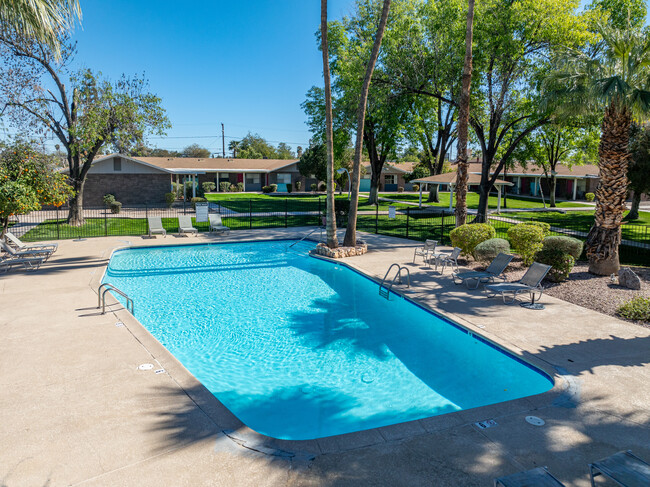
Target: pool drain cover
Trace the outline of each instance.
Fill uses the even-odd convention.
[[[544,420],[538,417],[534,416],[526,416],[525,420],[530,424],[536,426],[542,426],[546,423],[545,422]]]
[[[141,364],[138,368],[138,369],[143,371],[148,370],[150,370],[154,368],[154,365],[149,363],[144,363],[146,364]]]

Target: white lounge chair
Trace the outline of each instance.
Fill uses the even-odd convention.
[[[0,272],[7,272],[11,267],[16,266],[21,266],[27,270],[37,270],[40,266],[46,259],[43,257],[28,257],[24,258],[18,257],[0,258]]]
[[[444,273],[445,266],[449,266],[453,269],[455,268],[457,272],[459,268],[458,265],[457,260],[462,250],[458,247],[454,247],[450,253],[439,253],[434,255],[435,263],[435,270],[437,271],[438,266],[442,266],[441,274]]]
[[[426,239],[422,247],[415,247],[414,252],[413,262],[414,264],[417,256],[422,256],[424,262],[430,266],[431,261],[431,257],[435,254],[435,250],[438,242],[435,240]]]
[[[54,250],[42,248],[44,249],[22,250],[16,250],[11,247],[6,241],[2,240],[0,243],[0,247],[13,258],[20,258],[39,257],[45,260],[49,259]]]
[[[149,216],[148,219],[149,233],[149,237],[151,237],[155,234],[160,234],[166,237],[166,231],[162,224],[161,217]]]
[[[518,294],[525,293],[529,293],[533,303],[540,300],[543,294],[544,289],[541,283],[544,278],[550,270],[552,266],[534,262],[519,281],[515,282],[509,282],[489,284],[484,287],[488,297],[494,297],[501,294],[504,303],[509,304],[515,302]],[[536,299],[536,293],[539,293],[539,297]],[[506,299],[510,296],[510,300]]]
[[[191,216],[184,215],[178,217],[179,223],[179,234],[184,234],[189,233],[198,234],[198,231],[192,224]]]
[[[477,289],[480,283],[490,283],[498,279],[505,281],[505,277],[503,273],[513,258],[514,256],[510,254],[499,253],[490,264],[485,271],[452,272],[452,277],[455,284],[459,284],[464,283],[468,289]],[[476,283],[475,285],[471,285],[472,281]]]
[[[51,250],[53,254],[58,248],[58,244],[56,243],[46,244],[48,243],[33,243],[27,244],[23,242],[17,237],[10,232],[6,232],[5,237],[8,243],[13,244],[17,249],[21,251],[32,250],[38,250],[40,249]]]
[[[230,231],[229,227],[223,225],[221,215],[217,214],[209,214],[209,218],[210,232],[212,231],[225,233]]]

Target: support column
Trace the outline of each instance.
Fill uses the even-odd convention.
[[[502,191],[502,186],[500,185],[498,185],[496,186],[498,194],[497,209],[497,213],[499,214],[501,210]]]
[[[574,178],[573,191],[572,199],[575,201],[577,198],[577,192],[578,178]]]
[[[450,195],[449,210],[451,211],[453,208],[453,204],[454,188],[454,184],[452,183],[451,182],[449,186],[450,190]]]
[[[422,200],[423,188],[424,184],[422,182],[419,187],[419,207],[421,210],[422,206]]]
[[[196,174],[192,174],[192,196],[193,198],[196,197]]]
[[[242,173],[243,192],[247,191],[246,190],[246,173]]]
[[[538,194],[538,188],[540,184],[540,178],[536,178],[534,179],[533,190],[533,195],[531,196],[537,196]]]

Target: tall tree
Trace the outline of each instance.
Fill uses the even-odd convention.
[[[59,139],[67,154],[69,181],[75,193],[70,202],[68,223],[75,226],[83,224],[83,190],[87,174],[95,158],[105,145],[111,145],[125,152],[131,147],[142,145],[147,131],[163,135],[169,124],[159,98],[147,91],[147,83],[143,78],[123,78],[113,83],[86,69],[72,74],[67,69],[74,55],[73,46],[64,40],[61,59],[57,58],[52,48],[33,42],[22,42],[13,38],[0,36],[0,44],[4,50],[0,89],[15,123],[24,124],[36,130],[51,133]],[[52,89],[44,88],[51,85]]]
[[[191,144],[186,147],[182,150],[181,157],[192,158],[210,158],[210,151],[206,148],[202,147],[198,144]]]
[[[326,137],[325,143],[327,160],[326,169],[327,194],[326,221],[327,246],[330,248],[337,248],[338,244],[336,222],[334,189],[334,160],[333,137],[332,104],[330,70],[329,59],[328,36],[327,9],[327,0],[321,0],[321,47],[323,67],[324,85]]]
[[[468,156],[467,152],[470,99],[470,94],[472,71],[472,53],[473,31],[474,7],[474,0],[468,0],[468,8],[466,28],[466,49],[463,70],[461,88],[461,94],[459,102],[458,139],[458,157],[456,191],[456,205],[455,209],[456,221],[456,227],[466,223],[467,210],[466,198],[468,177]]]
[[[390,9],[391,0],[383,0],[383,4],[382,11],[369,60],[367,63],[360,94],[356,117],[356,138],[353,168],[351,176],[351,195],[350,208],[344,242],[344,246],[356,246],[356,233],[360,178],[361,174],[361,165],[366,105],[370,85],[374,69],[378,56]]]
[[[650,194],[650,129],[645,127],[641,128],[636,125],[630,145],[631,157],[628,172],[628,176],[630,183],[630,188],[633,192],[632,198],[632,202],[630,210],[624,219],[629,221],[633,221],[639,219],[639,208],[642,194]]]
[[[631,28],[621,29],[599,22],[596,27],[603,40],[590,51],[568,50],[558,55],[555,61],[555,71],[546,79],[546,97],[561,100],[560,109],[576,114],[599,110],[604,111],[599,149],[600,182],[596,191],[596,202],[595,220],[586,240],[586,253],[589,260],[589,271],[600,276],[617,272],[620,267],[618,250],[621,238],[621,226],[628,188],[627,170],[631,154],[629,148],[630,130],[633,116],[647,116],[650,112],[650,37],[640,29]]]

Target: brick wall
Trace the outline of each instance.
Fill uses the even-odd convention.
[[[169,174],[88,174],[85,183],[83,197],[85,206],[103,206],[103,195],[112,194],[124,205],[162,204],[166,202],[164,194],[171,191]]]

